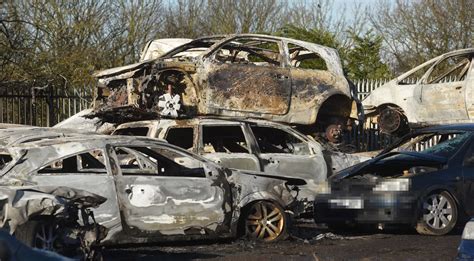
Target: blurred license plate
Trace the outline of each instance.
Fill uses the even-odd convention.
[[[363,207],[363,200],[359,198],[347,198],[345,199],[330,199],[329,202],[330,203],[332,207],[337,208],[358,209],[362,209]]]

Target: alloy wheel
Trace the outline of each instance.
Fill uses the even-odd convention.
[[[423,208],[424,212],[423,217],[424,222],[430,227],[434,229],[443,229],[449,225],[453,220],[453,208],[450,202],[444,195],[440,194],[433,194],[426,198],[423,204]]]
[[[285,226],[285,214],[281,208],[270,202],[265,201],[261,201],[252,205],[249,210],[248,214],[245,221],[246,231],[249,236],[255,239],[266,241],[272,241],[276,239],[284,232]]]

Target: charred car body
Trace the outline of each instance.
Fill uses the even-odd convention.
[[[289,176],[305,180],[307,185],[301,187],[298,198],[302,200],[312,201],[319,188],[318,184],[325,181],[332,173],[370,158],[330,151],[326,152],[319,143],[286,125],[263,120],[240,120],[204,117],[196,117],[198,118],[178,120],[166,119],[132,122],[121,124],[115,130],[113,135],[122,135],[145,136],[166,140],[172,144],[203,156],[225,167],[253,171],[260,171],[273,175]]]
[[[474,124],[433,127],[416,131],[406,136],[388,148],[376,157],[368,161],[353,166],[331,177],[326,194],[318,195],[315,200],[315,221],[333,226],[350,223],[365,224],[409,224],[415,226],[418,232],[423,234],[440,235],[448,233],[466,215],[474,215],[474,205],[472,201],[474,176]]]
[[[289,218],[296,201],[297,191],[291,189],[297,185],[303,185],[304,181],[287,177],[275,177],[261,173],[246,173],[223,168],[209,161],[167,143],[145,138],[136,138],[117,136],[88,135],[58,138],[49,138],[16,144],[12,144],[2,150],[1,156],[3,160],[2,177],[2,187],[16,195],[15,199],[29,200],[29,194],[17,192],[26,190],[31,186],[66,187],[97,194],[100,199],[107,200],[94,210],[94,219],[100,227],[104,229],[104,238],[99,238],[100,245],[111,245],[162,241],[233,237],[240,233],[266,241],[278,240],[285,237]],[[40,211],[27,216],[26,229],[20,230],[30,234],[21,238],[37,238],[39,229],[48,225],[52,218],[49,211],[43,216]],[[48,205],[42,208],[40,204],[39,210],[49,210]],[[29,244],[35,244],[34,241],[23,240]],[[36,204],[27,204],[25,208],[30,207]],[[9,215],[12,211],[3,213]]]
[[[107,70],[95,74],[99,82],[94,106],[95,110],[87,117],[98,117],[107,122],[121,123],[139,119],[155,119],[160,116],[183,117],[190,117],[198,115],[215,115],[244,118],[258,118],[312,127],[304,129],[308,132],[327,132],[329,140],[338,140],[340,131],[350,118],[358,119],[361,112],[356,101],[355,90],[344,76],[339,56],[334,49],[306,42],[285,38],[262,35],[244,35],[216,36],[197,39],[181,46],[156,59]]]
[[[419,127],[445,124],[474,122],[474,47],[444,54],[426,62],[405,73],[371,92],[363,101],[364,111],[368,118],[375,118],[383,132],[391,134],[397,134],[404,133],[410,127]]]

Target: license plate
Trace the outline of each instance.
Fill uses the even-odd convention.
[[[356,209],[362,209],[363,207],[363,200],[359,198],[347,198],[345,199],[330,199],[329,202],[332,206],[332,207],[337,208]]]

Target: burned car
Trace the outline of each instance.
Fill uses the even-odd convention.
[[[474,68],[473,64],[474,48],[470,48],[451,52],[441,55],[418,66],[374,90],[362,101],[367,118],[373,118],[383,132],[391,134],[404,134],[410,128],[416,128],[443,124],[462,123],[469,123],[474,122]]]
[[[376,224],[380,227],[393,224],[405,224],[412,225],[420,234],[439,235],[449,233],[458,222],[462,221],[466,215],[474,216],[474,203],[471,199],[474,194],[473,186],[474,176],[474,123],[464,125],[449,125],[418,130],[407,135],[372,159],[346,169],[331,177],[327,189],[327,193],[318,195],[315,200],[315,222],[320,223],[326,223],[330,226],[335,227],[350,223],[357,224]]]
[[[145,136],[166,140],[170,143],[203,156],[225,167],[253,171],[261,171],[273,175],[289,176],[306,180],[307,186],[300,186],[299,200],[312,201],[318,191],[319,183],[324,181],[334,172],[370,158],[362,157],[330,151],[325,151],[321,145],[313,139],[304,135],[287,125],[263,120],[241,120],[205,117],[196,117],[198,118],[177,120],[167,119],[132,122],[120,124],[111,135],[122,135]]]
[[[100,226],[105,228],[106,236],[98,242],[104,246],[109,245],[142,243],[162,241],[233,237],[242,234],[265,241],[279,240],[285,237],[289,219],[296,204],[297,191],[295,186],[304,184],[304,181],[288,177],[277,177],[259,173],[249,173],[227,169],[168,143],[147,138],[135,137],[92,135],[43,139],[11,145],[2,149],[0,154],[3,160],[1,187],[19,190],[31,186],[68,187],[96,194],[107,200],[94,210],[94,219]],[[28,229],[24,230],[28,235],[20,238],[37,238],[42,237],[39,233],[51,223],[50,215],[36,215],[27,220]],[[28,198],[29,193],[17,194],[16,198]],[[63,242],[49,242],[54,247]],[[29,245],[38,241],[23,240]],[[58,238],[53,234],[50,239]]]
[[[121,123],[140,119],[145,120],[163,117],[193,117],[197,115],[214,115],[231,117],[258,118],[310,127],[301,128],[309,133],[326,132],[330,140],[335,141],[340,138],[340,133],[350,118],[359,119],[361,115],[354,88],[344,76],[340,59],[336,50],[315,44],[292,39],[264,35],[242,34],[243,35],[214,36],[197,39],[176,48],[156,59],[98,72],[95,76],[99,82],[93,110],[87,117],[97,117],[106,122]]]

